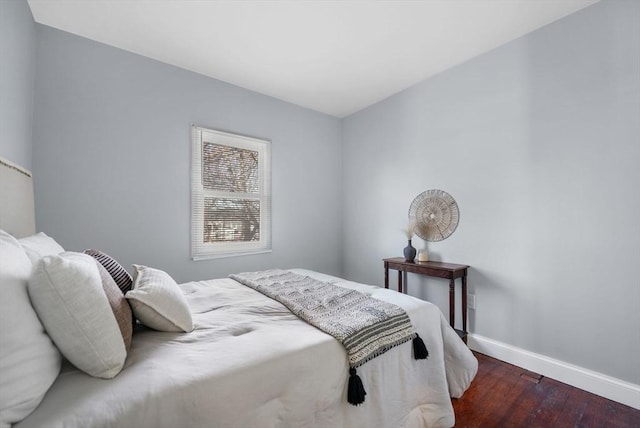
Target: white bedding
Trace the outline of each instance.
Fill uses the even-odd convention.
[[[294,271],[349,287],[401,306],[406,310],[429,351],[429,360],[413,360],[410,342],[395,348],[357,369],[367,392],[365,403],[356,407],[346,402],[347,362],[344,348],[331,337],[300,320],[280,304],[228,278],[181,284],[194,316],[195,330],[190,333],[164,333],[144,329],[136,332],[124,369],[116,378],[108,380],[93,378],[71,367],[65,368],[35,411],[14,428],[42,427],[219,427],[248,428],[271,427],[368,427],[392,428],[409,427],[449,427],[455,424],[450,397],[460,397],[477,372],[477,361],[434,305],[387,289],[359,284],[305,270]]]

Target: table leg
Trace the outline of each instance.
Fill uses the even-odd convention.
[[[384,284],[385,288],[389,289],[389,268],[387,263],[385,263],[384,268]]]
[[[398,273],[398,292],[402,293],[403,292],[402,279],[402,271],[399,270]]]
[[[404,287],[403,291],[406,295],[408,292],[408,275],[406,271],[403,271],[403,277]]]
[[[464,333],[467,333],[467,277],[465,273],[462,277],[462,328]]]
[[[452,277],[452,279],[450,279],[449,302],[449,311],[450,323],[451,327],[454,327],[455,321],[455,281]]]

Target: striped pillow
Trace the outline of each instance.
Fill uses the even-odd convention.
[[[96,259],[109,273],[116,283],[124,295],[130,290],[131,290],[133,281],[131,276],[117,261],[108,255],[98,250],[87,249],[83,252],[89,255]]]

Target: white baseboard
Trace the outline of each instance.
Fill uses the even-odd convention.
[[[580,367],[503,343],[475,334],[468,334],[468,344],[470,349],[528,370],[559,381],[640,410],[640,385],[634,384]]]

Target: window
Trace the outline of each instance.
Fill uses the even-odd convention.
[[[192,135],[192,258],[196,260],[208,258],[267,252],[271,250],[270,141],[193,126]]]

